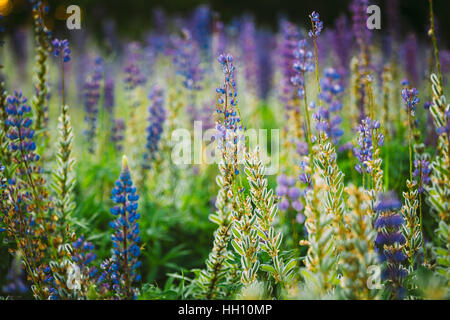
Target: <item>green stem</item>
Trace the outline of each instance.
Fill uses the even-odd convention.
[[[430,16],[430,28],[429,33],[432,39],[433,46],[436,63],[436,66],[438,74],[440,85],[442,85],[442,78],[440,66],[439,57],[439,51],[437,46],[437,42],[435,32],[434,20],[433,5],[432,0],[429,0]]]
[[[425,244],[424,239],[424,232],[423,223],[422,204],[422,195],[423,194],[419,193],[419,211],[420,215],[419,218],[420,220],[421,234],[422,248],[424,256],[424,264],[426,267],[427,263],[427,257]]]
[[[408,112],[408,137],[409,155],[409,166],[410,180],[412,183],[412,155],[411,138],[411,123],[410,119],[411,115],[409,109]]]

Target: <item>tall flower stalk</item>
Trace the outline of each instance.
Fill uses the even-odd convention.
[[[35,131],[39,132],[44,129],[46,129],[46,125],[48,120],[47,108],[48,88],[47,80],[48,72],[48,68],[47,64],[49,45],[49,37],[50,33],[44,23],[44,15],[48,12],[49,8],[40,0],[30,0],[33,15],[35,36],[36,58],[35,91],[35,95],[32,100],[33,109],[36,111]]]
[[[228,244],[231,238],[232,225],[232,210],[238,211],[236,204],[235,199],[240,196],[237,183],[237,177],[239,173],[238,161],[239,145],[244,128],[242,124],[239,110],[237,107],[237,98],[236,85],[234,77],[235,68],[233,65],[233,58],[230,54],[226,55],[221,54],[217,60],[222,66],[224,77],[224,83],[216,89],[217,95],[217,113],[224,118],[218,121],[216,126],[219,156],[221,161],[219,164],[219,175],[216,180],[219,190],[216,201],[216,212],[208,218],[219,226],[214,234],[214,239],[213,248],[206,262],[206,269],[202,270],[196,280],[196,284],[200,289],[200,297],[211,299],[222,297],[225,293],[224,288],[219,285],[226,279],[227,274],[231,268],[232,253],[228,249]]]
[[[141,213],[137,213],[139,197],[133,184],[128,164],[127,156],[123,156],[122,163],[122,169],[119,178],[115,183],[115,187],[112,191],[112,199],[116,205],[109,211],[118,218],[109,224],[114,231],[111,237],[113,243],[112,258],[112,268],[114,283],[113,289],[115,293],[116,297],[123,299],[135,299],[137,291],[133,284],[140,281],[141,277],[138,270],[142,263],[138,260],[141,252],[139,244],[141,241],[138,221]]]

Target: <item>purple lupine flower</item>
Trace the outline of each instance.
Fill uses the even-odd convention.
[[[440,62],[441,66],[441,72],[444,74],[450,73],[450,50],[440,50],[439,55]]]
[[[423,194],[424,190],[424,186],[428,185],[431,181],[431,179],[429,176],[431,172],[431,169],[430,164],[428,160],[422,159],[424,160],[415,160],[414,163],[415,171],[414,169],[413,175],[418,181],[417,180],[418,186],[418,192]]]
[[[241,51],[244,70],[244,75],[247,82],[247,86],[252,92],[252,93],[256,94],[258,89],[257,87],[260,76],[259,74],[257,41],[256,36],[257,36],[255,23],[253,17],[249,16],[244,16],[241,23],[240,30],[240,45],[242,52]]]
[[[3,286],[2,291],[9,295],[18,295],[26,293],[28,289],[25,283],[25,278],[24,273],[22,268],[22,264],[18,255],[16,255],[13,260],[11,267],[8,272],[6,277],[7,283]]]
[[[115,150],[120,151],[123,149],[122,143],[124,138],[125,127],[125,123],[124,119],[120,118],[116,118],[115,120],[114,118],[113,124],[111,130],[111,140],[114,145],[115,149]]]
[[[241,119],[239,118],[235,109],[237,105],[237,93],[236,82],[234,77],[235,73],[235,68],[233,64],[233,59],[232,55],[228,54],[228,55],[221,54],[218,58],[218,62],[222,65],[223,73],[225,77],[225,81],[223,85],[216,89],[217,94],[218,92],[219,97],[217,101],[218,106],[217,110],[218,114],[223,113],[225,117],[224,125],[227,130],[231,130],[235,132],[242,129]],[[229,105],[226,105],[225,98],[228,98]]]
[[[359,133],[357,145],[353,150],[355,156],[358,159],[359,163],[355,165],[355,169],[360,173],[370,173],[370,169],[367,165],[367,161],[373,161],[373,151],[374,147],[381,147],[384,141],[384,137],[382,133],[378,132],[380,128],[380,124],[379,121],[373,120],[368,117],[363,119],[357,129],[358,133]],[[375,136],[372,138],[372,130]]]
[[[294,177],[289,177],[281,173],[277,178],[277,182],[276,193],[277,196],[282,197],[278,208],[282,211],[285,211],[292,207],[296,212],[301,212],[304,208],[302,203],[298,201],[299,197],[302,195],[302,191],[297,187],[295,185],[296,181]]]
[[[144,155],[144,168],[150,168],[150,162],[155,159],[157,152],[159,148],[159,143],[163,130],[163,125],[165,121],[166,117],[166,112],[164,106],[164,90],[157,85],[155,85],[150,92],[149,97],[151,104],[149,108],[149,112],[150,116],[148,119],[149,125],[146,130],[147,134],[146,152]]]
[[[300,182],[301,182],[306,185],[307,190],[308,189],[312,189],[313,187],[313,182],[310,174],[306,172],[306,165],[307,165],[305,161],[300,161],[299,164],[301,171],[301,172],[298,178],[299,178]]]
[[[335,30],[329,31],[332,33],[331,40],[333,51],[337,60],[335,65],[339,67],[336,68],[341,75],[344,81],[348,73],[347,68],[350,64],[352,48],[353,44],[353,36],[352,32],[351,27],[347,18],[345,15],[341,15],[337,20]]]
[[[89,152],[94,153],[94,139],[96,135],[97,121],[98,109],[98,105],[100,97],[100,92],[101,82],[103,78],[103,59],[99,57],[95,59],[93,72],[89,75],[85,82],[84,90],[85,108],[85,120],[87,127],[84,132],[86,136],[89,143],[88,148]]]
[[[140,65],[143,59],[142,57],[141,46],[138,42],[131,42],[127,47],[126,61],[124,70],[125,76],[124,80],[127,91],[132,91],[137,87],[145,84],[147,80],[144,74]]]
[[[219,55],[226,50],[227,44],[227,36],[224,24],[223,22],[219,20],[215,20],[213,23],[213,35],[214,55],[218,56]]]
[[[303,224],[305,222],[306,218],[304,214],[300,213],[299,212],[296,216],[296,220],[298,224]],[[303,210],[298,210],[300,211],[304,210],[302,209]]]
[[[377,230],[377,235],[375,241],[375,246],[380,262],[385,262],[384,268],[382,273],[382,277],[392,289],[392,293],[394,298],[398,299],[403,297],[405,290],[402,283],[407,274],[407,270],[402,267],[402,263],[406,258],[402,246],[406,240],[401,231],[404,221],[400,214],[395,212],[401,208],[401,203],[393,192],[381,193],[378,198],[377,203],[374,209],[378,215],[373,225]]]
[[[399,1],[397,0],[391,0],[387,2],[386,3],[386,10],[387,20],[388,30],[392,37],[394,41],[398,39],[400,29],[400,22],[401,20],[399,12]]]
[[[116,205],[110,209],[111,213],[118,218],[109,223],[114,232],[111,236],[113,246],[111,262],[113,271],[116,275],[115,277],[118,281],[118,285],[114,289],[117,296],[130,299],[134,299],[136,293],[132,283],[141,281],[141,277],[137,270],[142,264],[138,259],[141,253],[139,243],[141,241],[138,221],[141,213],[137,213],[139,196],[136,193],[136,189],[133,185],[127,159],[124,155],[122,163],[122,169],[119,179],[115,182],[115,186],[112,192],[112,199]]]
[[[217,133],[216,139],[218,142],[218,148],[226,152],[223,154],[233,163],[235,176],[239,174],[237,159],[237,155],[242,146],[243,145],[238,143],[244,141],[245,137],[243,133],[246,129],[243,125],[237,111],[238,111],[237,91],[235,77],[235,68],[233,64],[233,56],[229,54],[226,55],[222,54],[217,58],[222,67],[224,78],[224,83],[216,89],[217,97],[216,109],[217,113],[223,115],[223,121],[218,121],[216,125]]]
[[[267,99],[272,87],[273,75],[274,74],[272,57],[275,46],[275,39],[272,33],[266,30],[257,32],[257,42],[258,64],[258,70],[259,74],[257,79],[259,91],[258,93],[259,97],[263,100]]]
[[[291,110],[298,107],[294,102],[296,98],[297,91],[291,80],[297,73],[294,69],[294,64],[296,60],[294,53],[298,45],[300,38],[300,34],[297,27],[293,24],[287,21],[281,21],[282,39],[280,50],[282,75],[281,84],[281,99],[284,105],[285,110]]]
[[[110,75],[109,75],[105,77],[104,90],[104,99],[103,104],[104,102],[104,107],[108,112],[108,113],[112,115],[113,113],[115,102],[115,78]]]
[[[5,31],[5,29],[3,25],[1,23],[0,26],[0,33],[4,33]],[[1,40],[0,38],[0,46],[1,48],[4,44],[3,36]],[[3,19],[3,16],[4,15],[0,14],[0,23]]]
[[[310,38],[319,36],[323,28],[323,23],[319,18],[319,13],[313,11],[310,16],[313,26],[313,30],[309,30],[309,32],[308,34]]]
[[[314,56],[312,51],[307,50],[307,43],[306,39],[303,39],[298,42],[297,47],[294,51],[294,55],[296,59],[293,65],[293,69],[296,71],[296,75],[291,78],[291,82],[297,89],[297,94],[300,99],[303,99],[305,92],[304,86],[305,84],[305,73],[314,71],[315,65],[314,60]]]
[[[94,246],[92,242],[86,241],[84,235],[82,235],[72,243],[73,250],[72,255],[72,261],[79,267],[82,274],[87,278],[94,278],[97,273],[97,268],[93,264],[97,257],[97,255],[93,252]]]
[[[405,69],[410,79],[412,80],[413,84],[418,85],[419,81],[418,61],[417,52],[419,51],[419,47],[417,37],[414,33],[410,33],[407,37],[406,41],[403,45],[403,60],[405,64]]]
[[[328,68],[324,71],[325,75],[320,81],[320,85],[322,89],[321,93],[319,95],[319,99],[325,103],[326,107],[319,107],[315,117],[318,121],[316,125],[316,130],[325,132],[332,142],[337,146],[341,137],[344,133],[340,126],[342,119],[339,113],[342,108],[342,103],[340,100],[340,96],[343,90],[343,88],[340,83],[341,75],[332,68]]]
[[[54,50],[54,56],[58,57],[61,55],[62,58],[64,63],[70,61],[70,55],[71,51],[69,47],[69,42],[67,39],[61,40],[55,38],[52,42],[52,43]]]
[[[16,65],[19,71],[20,79],[24,79],[26,75],[26,71],[28,54],[28,29],[21,27],[23,28],[18,28],[12,33],[11,38],[12,52],[14,52],[14,57]],[[2,45],[4,40],[0,40],[0,48]],[[0,33],[4,32],[4,28],[1,32],[2,27],[0,25]],[[0,20],[1,22],[1,17]]]
[[[450,111],[447,111],[443,114],[445,114],[445,117],[447,120],[446,124],[443,126],[436,128],[436,132],[438,135],[442,135],[447,134],[445,135],[450,136]]]
[[[366,10],[369,5],[368,0],[353,0],[350,6],[350,10],[352,13],[352,25],[353,33],[355,37],[358,44],[365,50],[367,50],[370,43],[371,37],[371,30],[368,29],[366,23],[368,17]]]
[[[183,35],[182,38],[174,38],[173,43],[175,50],[173,56],[173,60],[177,74],[181,76],[183,80],[182,82],[185,88],[189,90],[201,90],[201,82],[204,76],[204,71],[201,67],[200,53],[196,44],[193,40],[191,34],[186,28],[182,30]]]
[[[309,151],[308,146],[308,144],[302,141],[298,141],[296,144],[296,151],[299,155],[303,156],[307,155]]]
[[[210,37],[212,30],[212,18],[211,9],[206,5],[200,5],[195,9],[191,18],[191,30],[194,41],[199,44],[201,52],[203,53],[203,56],[207,56],[210,48]]]
[[[10,140],[8,147],[13,152],[20,150],[23,154],[21,159],[26,162],[33,162],[39,160],[39,156],[34,152],[36,149],[36,145],[33,139],[35,131],[33,129],[31,125],[32,121],[30,117],[31,108],[28,104],[27,98],[23,95],[21,91],[15,91],[13,96],[8,96],[7,103],[6,112],[8,116],[6,123],[9,129],[6,135]]]
[[[402,88],[402,98],[405,103],[405,106],[408,112],[410,112],[414,117],[416,106],[420,101],[418,97],[418,90],[415,88],[410,89],[406,88]]]

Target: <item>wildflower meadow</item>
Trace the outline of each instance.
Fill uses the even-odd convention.
[[[27,0],[25,27],[7,30],[17,15],[13,1],[0,2],[0,299],[77,300],[313,300],[393,300],[450,299],[450,106],[445,97],[449,94],[450,52],[442,39],[432,0],[426,1],[428,10],[420,13],[428,21],[421,35],[414,31],[399,33],[399,1],[379,1],[374,6],[367,0],[355,0],[334,20],[327,21],[319,11],[296,11],[302,24],[280,15],[276,28],[263,27],[250,12],[222,20],[220,10],[203,4],[177,16],[157,7],[147,12],[152,25],[138,40],[120,35],[113,21],[103,24],[102,38],[92,36],[83,17],[91,14],[76,5],[63,9],[64,24],[51,25],[56,1]],[[381,28],[377,28],[377,11],[383,18]]]

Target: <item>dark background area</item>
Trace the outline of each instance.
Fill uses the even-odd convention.
[[[302,24],[306,23],[307,15],[314,10],[319,12],[325,26],[335,20],[340,14],[345,13],[350,17],[349,6],[351,0],[213,0],[209,1],[195,0],[48,0],[47,2],[50,6],[50,12],[47,20],[49,27],[54,29],[57,33],[65,32],[65,8],[71,4],[80,5],[82,12],[82,28],[93,33],[98,37],[102,37],[103,27],[103,22],[110,20],[115,21],[117,30],[120,36],[129,38],[138,39],[152,26],[152,10],[157,7],[163,8],[168,15],[188,16],[196,6],[207,3],[215,12],[219,13],[220,20],[229,21],[246,13],[254,14],[257,24],[264,25],[276,29],[279,17],[284,16],[295,22]],[[425,38],[429,22],[429,13],[428,0],[398,0],[400,18],[398,31],[402,34],[413,29],[421,38]],[[30,6],[28,0],[9,0],[13,4],[10,14],[3,20],[8,32],[24,24],[31,24]],[[441,45],[447,47],[450,36],[450,0],[434,0],[434,8]],[[382,13],[382,32],[387,30],[387,14],[388,0],[373,0],[368,3],[380,5]]]

